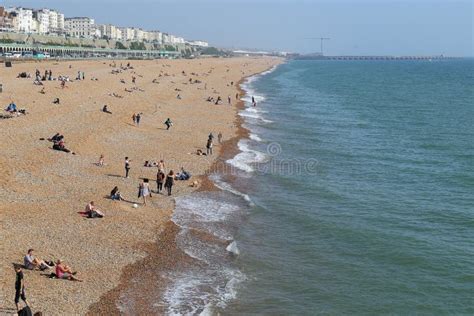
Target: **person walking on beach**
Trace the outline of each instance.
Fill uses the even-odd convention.
[[[128,157],[125,157],[125,178],[129,178],[130,165],[131,159],[130,161]]]
[[[15,269],[16,274],[15,289],[15,297],[14,301],[16,306],[17,312],[19,311],[19,305],[20,297],[27,307],[29,305],[26,298],[25,292],[24,277],[22,269],[19,265]]]
[[[165,180],[166,175],[165,174],[162,170],[159,170],[157,173],[157,180],[156,178],[157,186],[157,193],[161,193],[159,192],[163,190],[163,184]]]
[[[223,136],[221,132],[219,132],[218,135],[218,141],[220,145],[222,142],[222,138]]]
[[[136,115],[135,112],[132,116],[133,124],[136,125]]]
[[[206,145],[207,153],[207,155],[212,155],[213,151],[212,152],[213,144],[213,138],[209,137]]]
[[[237,101],[239,98],[239,93],[236,93],[235,97]]]
[[[168,131],[173,124],[171,120],[169,119],[171,118],[167,118],[167,119],[164,124],[167,126],[167,129]]]
[[[232,97],[228,96],[228,104],[231,105],[231,98]]]
[[[158,170],[164,173],[165,171],[165,164],[163,158],[158,164]]]
[[[138,198],[143,197],[144,205],[147,205],[146,201],[146,197],[149,196],[151,197],[151,194],[149,186],[149,179],[145,178],[141,184],[139,186],[139,191]]]
[[[165,185],[166,190],[167,188],[168,195],[169,197],[172,193],[172,188],[174,184],[174,173],[172,169],[167,176],[166,178]]]
[[[138,113],[136,116],[136,125],[139,126],[141,118],[141,113]]]

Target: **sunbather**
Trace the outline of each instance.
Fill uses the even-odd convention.
[[[72,271],[70,267],[66,265],[63,264],[62,260],[58,259],[56,263],[56,274],[57,278],[61,279],[65,279],[74,281],[78,281],[82,282],[82,280],[81,280],[75,276],[76,273]]]
[[[24,260],[24,265],[25,269],[31,270],[40,269],[40,270],[51,269],[52,267],[42,260],[34,257],[33,253],[34,249],[29,249],[27,254],[25,255]]]

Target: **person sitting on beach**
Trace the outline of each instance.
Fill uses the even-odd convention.
[[[108,110],[108,109],[107,105],[104,105],[102,111],[105,113],[112,114],[112,112]]]
[[[88,218],[100,218],[104,217],[104,214],[95,207],[94,201],[91,201],[91,202],[87,204],[85,208],[85,212]]]
[[[104,161],[104,157],[105,158],[103,154],[101,154],[99,158],[99,160],[97,164],[99,166],[103,166],[105,165]]]
[[[5,110],[6,111],[10,113],[13,113],[17,111],[17,107],[15,103],[11,102]]]
[[[217,101],[216,99],[215,105],[217,105],[222,101],[220,96],[218,96]]]
[[[60,104],[60,99],[59,98],[55,98],[53,101],[53,104]]]
[[[182,98],[179,93],[177,96],[177,99],[181,100]]]
[[[63,140],[59,140],[61,141],[58,141],[54,143],[52,148],[55,150],[62,151],[68,153],[70,152],[70,150],[66,148]]]
[[[53,268],[44,261],[40,259],[34,257],[33,253],[34,249],[29,249],[27,253],[24,258],[24,268],[30,270],[40,269],[41,271]]]
[[[62,136],[59,132],[57,133],[49,139],[48,140],[53,142],[57,142],[61,141],[64,137],[63,134]]]
[[[77,281],[81,282],[83,281],[76,277],[75,276],[76,273],[72,271],[70,267],[66,265],[64,265],[61,259],[58,259],[56,263],[56,277],[59,279],[65,279],[73,281]]]
[[[111,192],[110,194],[110,198],[115,201],[119,201],[124,200],[117,186],[115,186]]]
[[[185,171],[184,167],[182,167],[181,170],[181,172],[177,174],[176,179],[179,180],[184,180],[182,181],[189,180],[191,178],[191,174],[189,172]]]

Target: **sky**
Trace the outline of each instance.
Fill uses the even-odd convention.
[[[110,23],[121,26],[133,26],[162,31],[192,39],[208,40],[212,46],[226,48],[240,48],[308,53],[320,51],[320,41],[313,38],[326,37],[331,38],[324,42],[324,54],[329,55],[423,55],[474,56],[473,22],[474,10],[474,0],[359,0],[273,0],[81,0],[0,0],[0,5],[9,6],[46,7],[62,11],[67,17],[76,16],[88,16],[96,19],[96,23]]]

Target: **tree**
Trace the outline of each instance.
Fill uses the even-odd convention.
[[[118,49],[126,49],[126,47],[119,41],[117,41],[115,45],[115,48]]]

